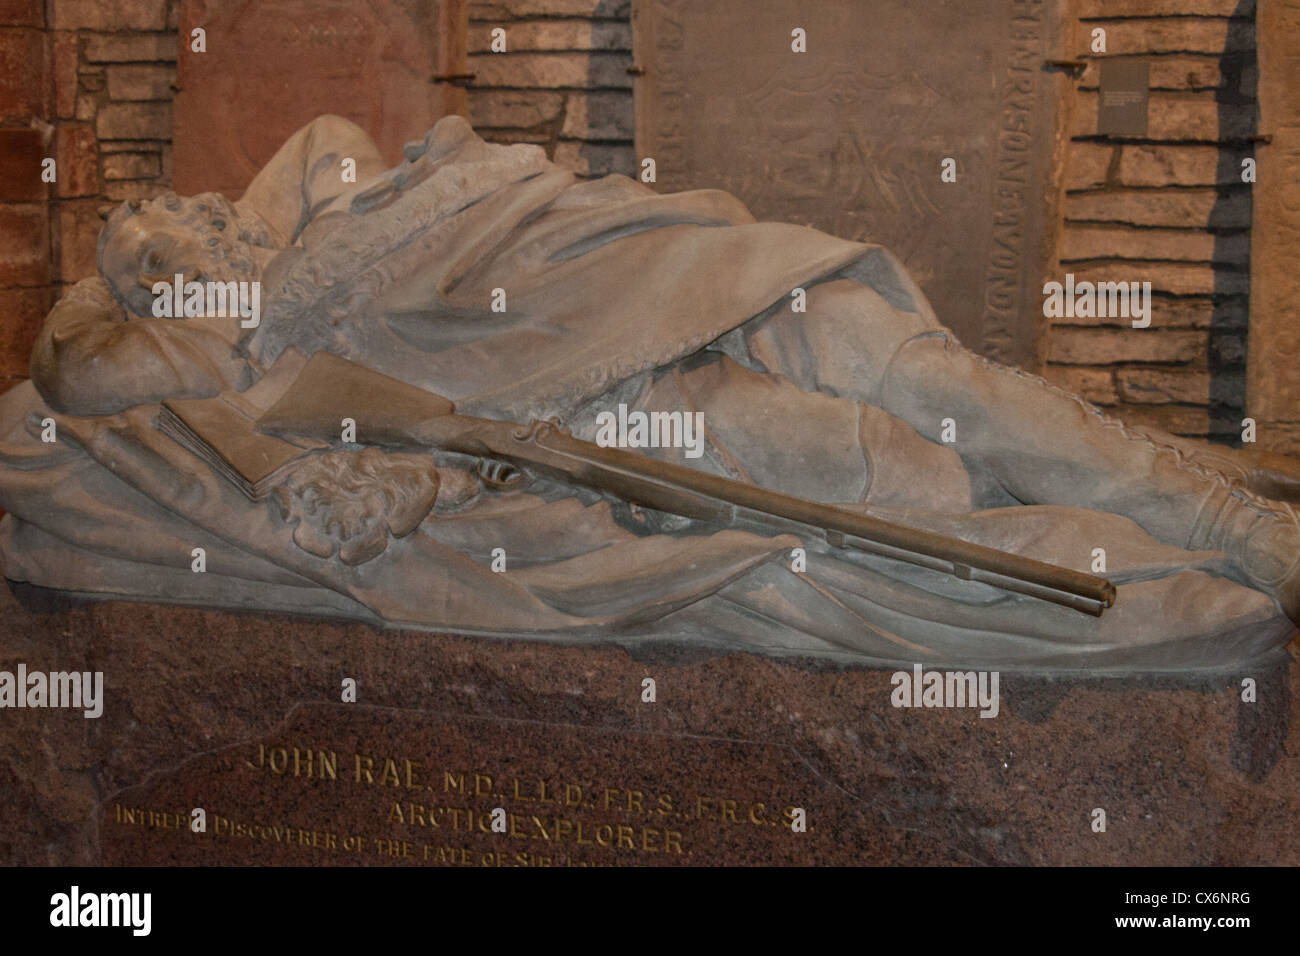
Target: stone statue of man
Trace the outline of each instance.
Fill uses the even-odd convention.
[[[877,514],[1088,571],[1100,552],[1121,598],[1101,620],[869,557],[844,558],[819,543],[652,522],[638,536],[605,519],[609,504],[539,492],[507,508],[467,480],[462,462],[438,460],[442,492],[419,533],[393,540],[380,564],[418,539],[444,549],[359,584],[265,543],[279,534],[268,525],[242,538],[227,529],[243,521],[214,509],[210,531],[259,558],[258,594],[196,593],[192,601],[302,609],[278,592],[275,568],[360,604],[374,617],[418,626],[557,635],[656,633],[888,660],[946,660],[1015,666],[1177,669],[1221,664],[1282,646],[1300,619],[1300,526],[1287,501],[1300,495],[1300,471],[1289,459],[1231,450],[1126,425],[1044,380],[981,358],[957,343],[896,259],[881,247],[839,240],[804,226],[756,222],[737,199],[714,189],[665,196],[621,175],[583,182],[548,162],[539,147],[485,144],[459,117],[444,118],[389,171],[362,129],[325,115],[289,139],[236,203],[214,193],[126,204],[109,217],[98,244],[100,276],[80,283],[53,310],[34,349],[28,415],[49,409],[87,454],[173,516],[191,517],[143,461],[120,450],[132,441],[186,476],[204,474],[159,446],[139,412],[165,399],[246,391],[286,349],[327,350],[449,398],[466,414],[515,419],[558,417],[581,438],[594,435],[598,415],[616,408],[702,412],[706,452],[695,460],[672,448],[645,452],[799,496]],[[262,313],[256,328],[233,318],[155,318],[155,287],[172,279],[260,282]],[[516,562],[500,581],[465,568],[463,610],[412,610],[430,563],[481,569],[497,540]],[[0,503],[20,521],[40,527],[51,502],[11,475],[0,474]],[[79,590],[131,592],[43,572],[10,534],[5,574]],[[809,550],[807,569],[791,566],[794,548]],[[6,424],[24,409],[7,395]],[[344,160],[355,161],[356,182],[343,179]]]

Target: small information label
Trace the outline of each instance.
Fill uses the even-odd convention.
[[[1130,137],[1145,137],[1148,130],[1148,106],[1149,62],[1143,59],[1102,61],[1100,69],[1100,98],[1098,114],[1098,135]]]

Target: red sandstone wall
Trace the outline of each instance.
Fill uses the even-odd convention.
[[[602,176],[613,172],[632,176],[636,165],[633,147],[634,125],[630,0],[475,0],[469,7],[469,71],[474,74],[469,96],[471,122],[486,139],[502,142],[530,142],[543,145],[555,162],[584,176]],[[491,30],[505,28],[509,55],[490,52]]]
[[[170,177],[171,102],[176,60],[175,0],[0,0],[0,390],[25,377],[32,338],[62,286],[92,273],[101,204],[152,195],[164,188]],[[57,179],[53,184],[40,181],[41,159],[56,158]]]
[[[1152,424],[1180,434],[1239,440],[1243,414],[1249,286],[1251,187],[1240,180],[1240,159],[1253,156],[1256,109],[1254,0],[1071,0],[1077,19],[1073,53],[1088,63],[1071,102],[1071,139],[1066,158],[1064,217],[1058,248],[1058,276],[1072,271],[1078,279],[1151,280],[1156,298],[1150,330],[1125,329],[1125,320],[1057,319],[1047,331],[1047,377],[1135,423]],[[1096,136],[1099,62],[1104,58],[1143,56],[1150,63],[1149,130],[1144,140]],[[1090,54],[1088,41],[1095,26],[1107,31],[1106,56]]]

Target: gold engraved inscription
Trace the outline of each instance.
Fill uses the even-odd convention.
[[[494,772],[490,767],[439,767],[425,756],[344,752],[319,744],[261,743],[235,766],[236,772],[274,787],[295,788],[300,792],[289,803],[296,818],[312,805],[297,798],[308,792],[335,794],[333,805],[364,808],[355,828],[310,821],[248,817],[217,807],[207,807],[205,827],[194,831],[189,808],[115,805],[111,823],[141,831],[179,830],[178,837],[229,847],[244,844],[284,848],[293,860],[337,858],[420,865],[483,866],[622,866],[667,857],[687,862],[704,835],[741,828],[781,839],[798,839],[796,807],[807,806],[774,793],[762,800],[713,792],[690,792],[617,785],[613,782]]]

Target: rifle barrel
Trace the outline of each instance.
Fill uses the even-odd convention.
[[[579,440],[548,424],[535,422],[527,427],[454,415],[445,418],[476,422],[462,433],[475,435],[474,441],[450,450],[492,454],[598,491],[610,492],[639,505],[703,520],[726,521],[735,517],[735,508],[792,522],[817,530],[834,547],[847,547],[881,555],[1056,603],[1097,617],[1115,602],[1115,586],[1104,578],[943,535],[852,512],[652,458]]]

